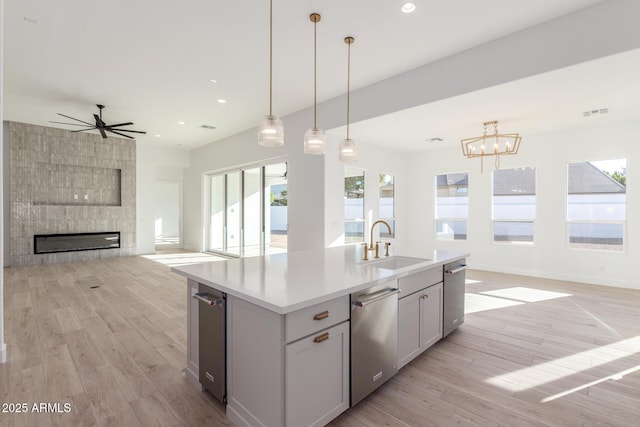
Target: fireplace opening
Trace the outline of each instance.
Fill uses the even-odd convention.
[[[34,235],[34,254],[40,254],[79,251],[120,248],[120,232],[91,232],[89,233],[48,234],[42,235]]]

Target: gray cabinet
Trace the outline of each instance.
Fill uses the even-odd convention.
[[[324,426],[349,407],[349,322],[344,322],[333,327],[287,345],[285,352],[285,418],[287,426]]]
[[[439,340],[442,336],[442,318],[443,288],[441,282],[399,299],[398,322],[399,334],[398,363],[400,369]]]

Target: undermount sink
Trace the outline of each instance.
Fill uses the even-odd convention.
[[[395,270],[411,266],[412,265],[427,261],[430,259],[408,257],[402,256],[393,256],[378,260],[364,261],[363,262],[364,265],[369,265],[378,268],[393,270]]]

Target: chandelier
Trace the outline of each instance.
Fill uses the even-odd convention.
[[[498,133],[497,121],[483,122],[483,136],[464,139],[461,140],[462,151],[464,155],[469,158],[481,157],[481,173],[483,170],[483,161],[485,156],[495,156],[495,167],[499,170],[500,162],[500,155],[512,155],[517,154],[521,141],[521,137],[518,133],[502,134]],[[493,125],[493,134],[487,134],[487,127]]]

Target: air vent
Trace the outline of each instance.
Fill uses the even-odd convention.
[[[201,128],[207,129],[214,130],[217,128],[214,126],[204,124],[199,127]]]
[[[584,117],[589,117],[593,115],[605,114],[608,113],[608,108],[601,108],[599,109],[595,109],[584,111],[583,114]]]

